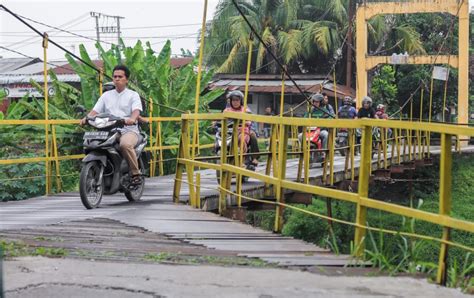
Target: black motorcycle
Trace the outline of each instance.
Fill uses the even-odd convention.
[[[82,161],[83,165],[81,171],[79,185],[81,201],[87,209],[97,208],[101,202],[103,194],[113,194],[119,192],[123,192],[129,201],[140,201],[144,188],[144,178],[139,186],[130,186],[130,175],[128,163],[122,156],[119,149],[119,144],[118,140],[120,133],[118,129],[124,126],[124,119],[119,118],[112,115],[103,113],[91,118],[87,117],[87,124],[97,129],[96,131],[85,132],[83,145],[86,156]],[[147,136],[141,132],[135,150],[141,172],[144,173],[144,164],[142,158],[142,154],[147,143]]]

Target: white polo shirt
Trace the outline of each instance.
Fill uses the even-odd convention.
[[[143,111],[142,105],[138,93],[132,90],[125,88],[122,92],[118,93],[115,89],[106,92],[99,98],[93,109],[96,113],[108,113],[117,117],[126,118],[130,118],[133,111],[136,110]],[[125,126],[121,131],[123,134],[129,131],[132,131],[138,134],[139,133],[137,125],[133,125],[129,126]]]

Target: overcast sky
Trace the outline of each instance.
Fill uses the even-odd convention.
[[[90,16],[91,11],[125,18],[120,21],[122,36],[127,45],[135,45],[138,36],[142,41],[149,41],[155,50],[160,50],[167,38],[172,41],[173,54],[180,54],[180,48],[188,49],[194,52],[197,46],[197,37],[202,17],[204,0],[137,0],[121,1],[99,0],[94,1],[86,0],[78,1],[72,0],[50,1],[0,0],[5,6],[17,14],[45,24],[61,28],[88,38],[76,36],[50,28],[28,20],[29,23],[42,32],[48,32],[51,38],[73,52],[78,53],[78,45],[83,42],[91,56],[96,57],[96,52],[92,38],[96,40],[95,19]],[[4,11],[0,11],[0,46],[8,48],[29,56],[42,57],[41,38],[23,24]],[[49,59],[64,59],[63,52],[51,44],[48,53]],[[218,0],[209,0],[207,19],[212,19]],[[116,34],[101,34],[101,40],[111,43],[115,43],[117,39]],[[7,57],[22,57],[19,55],[0,48],[0,56]],[[113,19],[100,19],[99,26],[115,26]],[[469,0],[471,8],[474,4],[474,0]],[[110,44],[104,44],[107,48]]]
[[[143,42],[149,41],[155,50],[160,50],[168,38],[172,43],[173,54],[180,54],[180,48],[188,49],[194,52],[197,46],[198,31],[201,25],[204,6],[204,0],[159,0],[111,1],[107,0],[85,1],[64,0],[60,1],[42,1],[0,0],[6,7],[15,13],[33,20],[91,38],[87,39],[63,32],[26,20],[41,32],[48,32],[51,39],[59,43],[69,50],[74,51],[78,54],[78,44],[83,43],[94,58],[98,55],[94,45],[95,41],[90,39],[96,39],[95,18],[90,16],[90,11],[116,16],[124,17],[120,22],[123,39],[127,45],[135,45],[138,36]],[[0,46],[15,50],[29,56],[42,57],[43,53],[40,37],[23,24],[4,11],[0,11]],[[49,59],[64,59],[64,53],[51,44],[48,50]],[[207,15],[208,20],[212,18],[218,0],[209,0]],[[101,41],[116,43],[118,34],[101,34]],[[112,26],[116,24],[114,19],[99,19],[99,26]],[[7,57],[22,57],[18,55],[0,47],[0,56]],[[109,43],[103,46],[110,47]]]

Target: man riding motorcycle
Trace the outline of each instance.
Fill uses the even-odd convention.
[[[356,110],[352,105],[352,98],[349,96],[345,96],[343,100],[343,106],[340,107],[338,111],[338,117],[342,119],[352,119],[356,118],[357,114]]]
[[[113,70],[113,84],[115,88],[109,91],[104,92],[88,115],[80,121],[81,126],[86,124],[87,118],[92,118],[101,113],[107,113],[116,117],[124,118],[124,127],[120,129],[119,150],[128,163],[131,174],[130,184],[132,187],[142,184],[142,175],[140,171],[136,154],[135,147],[140,139],[140,135],[137,123],[140,113],[143,109],[138,93],[127,88],[128,80],[130,75],[130,71],[125,65],[117,65]]]
[[[328,132],[327,128],[313,127],[309,133],[303,132],[298,135],[298,138],[301,145],[303,141],[305,141],[309,139],[312,144],[310,147],[316,147],[312,149],[318,149],[323,150],[327,149],[328,136]],[[313,94],[310,99],[312,104],[311,111],[304,114],[304,118],[312,118],[316,119],[325,118],[332,116],[325,106],[322,105],[323,100],[324,98],[322,94]],[[324,152],[320,151],[316,151],[310,155],[310,160],[313,160],[314,162],[318,162],[324,158]],[[307,136],[303,139],[303,135]]]

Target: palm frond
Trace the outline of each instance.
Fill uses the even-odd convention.
[[[236,43],[232,49],[224,63],[218,68],[216,72],[219,73],[230,73],[235,67],[235,65],[239,51],[242,47],[240,43]]]
[[[277,42],[271,31],[271,30],[268,26],[264,31],[262,35],[262,39],[266,45],[270,47],[270,48],[274,48],[276,46]],[[265,56],[266,56],[267,51],[264,45],[260,43],[259,45],[256,62],[256,67],[259,68],[263,65]]]
[[[409,25],[404,24],[394,28],[398,40],[402,40],[401,45],[400,44],[401,49],[406,51],[410,54],[425,54],[426,52],[424,48],[422,43],[420,34],[414,28]]]
[[[294,59],[301,55],[303,49],[302,38],[302,31],[298,30],[291,30],[288,32],[280,31],[278,35],[278,40],[280,47],[281,54],[283,55],[283,59],[286,64],[288,64]]]

